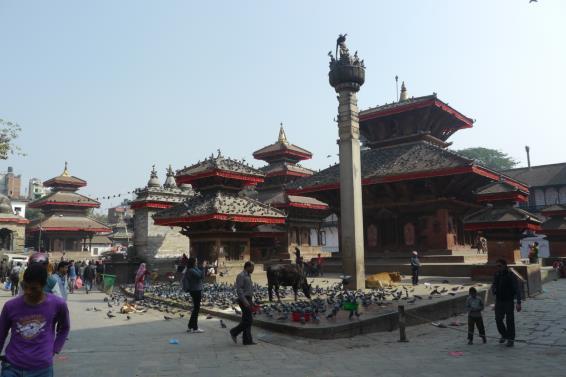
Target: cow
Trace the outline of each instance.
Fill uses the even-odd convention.
[[[302,266],[289,264],[276,264],[267,267],[268,292],[269,296],[269,302],[273,301],[273,296],[272,291],[274,288],[278,299],[280,302],[279,286],[292,286],[294,293],[295,301],[297,301],[297,297],[298,289],[301,288],[307,298],[311,298],[310,293],[311,287],[307,282],[306,275]]]

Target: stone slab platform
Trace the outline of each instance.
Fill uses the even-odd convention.
[[[398,329],[399,318],[398,311],[398,305],[405,305],[406,325],[411,326],[445,319],[465,312],[465,303],[467,296],[467,286],[466,288],[453,295],[436,296],[432,299],[428,299],[428,295],[412,304],[402,300],[398,301],[392,301],[387,305],[371,312],[367,311],[362,313],[360,319],[347,320],[348,312],[341,310],[336,319],[327,320],[323,317],[319,324],[308,322],[303,324],[289,320],[281,321],[262,315],[254,315],[254,326],[268,330],[294,336],[315,339],[327,339],[348,338],[363,334],[392,331]],[[235,314],[233,310],[224,310],[217,308],[201,307],[200,312],[206,314],[238,322],[241,316]],[[191,307],[189,303],[174,301],[169,301],[147,295],[146,296],[169,305],[187,310]],[[481,287],[476,285],[479,293],[487,303],[492,300],[488,295],[488,285],[483,284]],[[123,292],[131,296],[131,292],[122,288]],[[439,285],[448,287],[448,285],[437,284]]]

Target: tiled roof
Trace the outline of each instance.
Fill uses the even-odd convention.
[[[50,194],[39,199],[29,204],[30,207],[38,207],[49,202],[64,203],[81,205],[90,206],[100,206],[99,202],[80,194],[75,192],[63,191],[55,191]]]
[[[476,195],[489,195],[507,193],[518,192],[522,192],[514,186],[509,184],[505,182],[492,182],[480,188],[476,191]],[[529,194],[526,191],[525,194]]]
[[[194,195],[194,192],[192,188],[183,189],[177,188],[153,187],[147,187],[142,189],[138,189],[136,192],[136,199],[131,202],[131,205],[136,203],[148,201],[154,202],[173,203],[179,203],[185,200],[189,196]]]
[[[549,219],[542,224],[543,234],[545,229],[546,230],[560,230],[565,232],[566,235],[566,219],[563,217],[554,217]]]
[[[423,172],[474,165],[472,160],[445,149],[441,148],[424,141],[419,141],[388,147],[361,151],[361,161],[362,179],[379,178],[419,172]],[[287,185],[288,190],[328,184],[335,184],[339,182],[339,165],[337,164],[308,177],[301,178]]]
[[[73,231],[110,232],[111,230],[107,225],[87,217],[77,216],[53,215],[42,220],[33,222],[29,227],[30,230],[37,230],[41,227],[43,231],[56,230],[63,230],[67,228]]]
[[[307,150],[293,144],[276,142],[272,144],[253,152],[254,159],[255,158],[261,159],[262,156],[267,155],[274,155],[278,154],[283,155],[289,151],[294,152],[312,157],[312,153]]]
[[[407,106],[413,104],[424,102],[428,100],[435,99],[437,98],[436,93],[431,95],[416,97],[408,98],[402,101],[398,101],[370,108],[360,111],[359,115],[362,116],[369,113],[380,112],[386,110]]]
[[[297,173],[303,175],[310,175],[315,174],[313,170],[300,166],[301,165],[282,163],[284,164],[271,164],[260,168],[261,171],[268,175],[280,172],[292,172]]]
[[[544,186],[555,186],[566,185],[566,163],[557,163],[559,164],[542,165],[536,166],[506,170],[501,172],[506,175],[517,180],[524,182],[531,187]]]
[[[475,212],[464,219],[465,224],[493,223],[496,222],[509,222],[526,221],[537,224],[541,223],[540,219],[526,211],[516,207],[488,207]]]
[[[207,192],[205,193],[198,193],[181,204],[175,205],[174,207],[157,212],[154,216],[155,219],[162,219],[201,216],[205,215],[220,214],[260,217],[281,218],[285,217],[285,213],[268,205],[258,201],[232,193],[214,192]]]
[[[24,224],[28,224],[29,220],[21,216],[16,215],[12,213],[0,213],[0,224],[3,223],[11,223]]]
[[[94,244],[111,244],[112,242],[108,236],[109,235],[97,235],[93,236],[91,243]]]
[[[65,176],[61,175],[50,179],[44,182],[44,186],[48,187],[52,186],[61,185],[68,185],[75,186],[79,187],[86,186],[87,182],[86,181],[74,176]]]
[[[191,166],[178,170],[176,174],[177,177],[182,176],[186,176],[199,175],[210,171],[219,170],[253,176],[263,177],[264,173],[242,162],[238,161],[219,155],[215,157],[212,156]]]
[[[264,198],[263,202],[270,205],[277,206],[291,204],[300,204],[318,206],[322,206],[329,207],[326,203],[310,197],[295,195],[289,195],[283,192],[280,192],[268,198]]]
[[[557,212],[566,211],[566,205],[559,204],[556,204],[546,207],[540,211],[544,214],[546,212]]]

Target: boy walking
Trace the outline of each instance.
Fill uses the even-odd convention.
[[[70,325],[68,308],[63,300],[53,295],[44,292],[43,288],[47,282],[47,271],[44,266],[34,263],[27,268],[23,277],[23,294],[5,303],[0,316],[0,350],[3,346],[10,330],[11,336],[5,351],[5,359],[2,363],[1,377],[31,376],[36,377],[53,377],[53,356],[61,351],[69,333]]]
[[[479,334],[483,341],[483,343],[486,343],[485,329],[481,312],[484,308],[484,304],[482,299],[477,295],[477,291],[473,286],[469,290],[469,295],[466,301],[466,308],[468,312],[468,343],[469,345],[473,344],[473,339],[474,327],[477,327]]]

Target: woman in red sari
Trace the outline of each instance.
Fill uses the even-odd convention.
[[[144,298],[145,285],[146,269],[146,265],[145,263],[141,263],[136,274],[135,281],[134,299],[137,300],[143,300]]]

